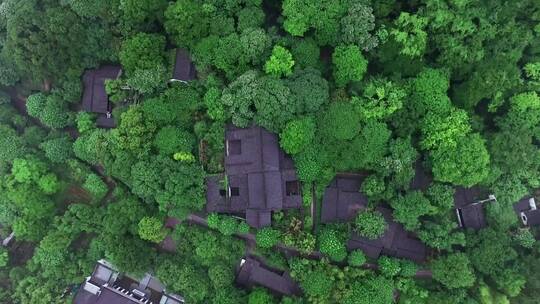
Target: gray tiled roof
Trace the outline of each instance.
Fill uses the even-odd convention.
[[[514,205],[514,209],[521,221],[523,221],[522,216],[525,216],[527,220],[526,223],[527,226],[535,226],[540,225],[540,209],[532,210],[529,201],[531,198],[534,200],[531,196],[526,196],[520,200]]]
[[[231,195],[228,195],[229,190],[224,189],[220,182],[225,177],[208,177],[207,182],[207,203],[206,208],[208,212],[235,213],[245,213],[247,221],[250,226],[259,228],[270,225],[271,211],[278,211],[284,209],[299,208],[302,202],[300,193],[287,192],[287,183],[298,181],[292,160],[280,149],[277,136],[260,127],[254,126],[247,128],[239,128],[232,126],[228,126],[225,135],[226,139],[225,172],[227,179],[227,185],[231,190]],[[233,194],[232,189],[237,193]]]
[[[239,267],[236,279],[237,284],[247,288],[252,288],[258,286],[262,286],[279,295],[299,295],[301,292],[298,285],[290,276],[287,272],[280,271],[269,268],[258,261],[252,258],[247,257]]]
[[[196,78],[196,70],[194,65],[187,50],[180,48],[176,50],[175,62],[175,66],[174,64],[172,79],[186,82],[192,80]]]
[[[114,121],[111,116],[109,119],[106,114],[112,111],[111,105],[105,89],[105,81],[108,79],[115,79],[119,77],[121,73],[121,69],[120,66],[112,65],[104,65],[97,69],[85,71],[83,78],[84,90],[83,88],[82,109],[85,111],[99,114],[98,118],[96,122],[99,127],[114,127],[115,125]]]
[[[353,177],[337,176],[334,180],[327,188],[323,196],[321,215],[321,222],[326,223],[340,221],[348,221],[354,218],[359,210],[364,208],[367,204],[367,198],[364,194],[360,192],[360,188],[363,178],[361,177]]]
[[[464,228],[479,229],[486,227],[487,223],[485,217],[485,213],[483,204],[475,204],[481,196],[482,192],[479,187],[466,188],[460,187],[456,187],[454,195],[454,202],[456,209],[456,213],[459,218],[460,216],[461,223]]]

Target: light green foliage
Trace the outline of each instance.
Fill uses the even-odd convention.
[[[275,303],[275,302],[271,294],[267,291],[261,288],[257,288],[250,292],[248,299],[248,304],[270,304]]]
[[[393,215],[396,221],[403,224],[405,228],[410,231],[416,231],[420,226],[420,217],[432,214],[436,211],[436,208],[430,205],[430,201],[419,191],[413,191],[415,192],[410,192],[403,196],[399,196],[390,203],[394,210]]]
[[[471,267],[470,262],[466,255],[462,253],[455,253],[439,258],[432,262],[431,268],[433,272],[433,278],[448,288],[458,288],[471,287],[475,282],[475,276]]]
[[[162,66],[157,66],[147,69],[137,69],[130,78],[127,79],[126,84],[130,87],[142,94],[148,94],[150,95],[165,88],[166,84],[165,68]]]
[[[108,191],[108,188],[106,183],[97,175],[92,173],[93,174],[89,174],[85,181],[83,185],[83,188],[89,192],[93,196],[96,201],[100,201],[105,195]]]
[[[219,223],[217,227],[218,231],[225,235],[229,236],[237,232],[238,228],[238,222],[235,218],[228,216],[222,216]]]
[[[361,129],[360,118],[354,110],[354,106],[352,103],[344,102],[337,102],[331,104],[328,109],[323,115],[321,122],[321,132],[325,136],[339,140],[349,140],[359,133]]]
[[[426,192],[426,196],[429,200],[432,206],[436,208],[436,213],[443,214],[453,209],[454,207],[454,190],[451,186],[443,184],[438,183],[434,183],[428,188]]]
[[[280,231],[270,228],[263,228],[259,230],[258,230],[256,234],[256,242],[258,247],[265,248],[270,248],[276,245],[279,241],[281,237],[281,235]]]
[[[292,69],[294,62],[292,55],[287,49],[281,46],[277,45],[273,48],[271,57],[266,61],[264,68],[266,73],[272,75],[279,77],[282,76],[288,76],[292,74]]]
[[[94,120],[92,114],[87,112],[78,112],[76,118],[76,126],[79,133],[84,133],[91,130],[96,127],[95,126]]]
[[[400,272],[401,271],[401,267],[400,260],[386,256],[381,256],[378,260],[379,269],[382,274],[387,277],[393,277],[397,276]]]
[[[337,86],[342,87],[346,86],[350,81],[361,81],[367,69],[368,62],[363,56],[358,46],[352,45],[340,46],[336,47],[332,55],[332,60],[334,67],[333,74]]]
[[[288,122],[284,129],[280,134],[280,145],[284,150],[286,152],[291,155],[296,154],[302,151],[314,140],[315,134],[315,124],[313,118],[309,117],[305,117],[299,119]]]
[[[320,252],[329,256],[332,260],[337,261],[343,261],[347,256],[345,241],[346,241],[344,235],[339,231],[331,227],[326,227],[320,232],[319,239],[319,244]]]
[[[365,255],[362,251],[358,250],[354,250],[349,253],[348,259],[348,263],[350,266],[359,267],[363,265],[367,260],[366,256]]]
[[[224,106],[221,102],[221,92],[217,88],[213,87],[208,90],[204,96],[204,102],[207,108],[207,112],[210,118],[217,121],[224,121],[226,117]]]
[[[385,232],[387,228],[387,224],[386,221],[381,213],[377,211],[370,211],[366,210],[358,213],[358,214],[355,220],[355,229],[360,235],[370,239],[376,239],[382,236]]]
[[[208,227],[213,229],[217,229],[218,228],[220,219],[218,214],[216,213],[210,213],[209,215],[208,213],[207,219]]]
[[[364,120],[373,119],[382,119],[387,117],[396,111],[402,108],[404,99],[406,95],[405,91],[396,84],[385,79],[374,78],[369,81],[363,89],[362,97],[353,97],[353,103],[355,103],[359,109],[359,112],[362,116]]]
[[[71,156],[72,152],[72,143],[68,137],[59,137],[55,138],[45,141],[40,144],[40,148],[45,152],[45,156],[51,161],[55,163],[62,163],[66,161]]]
[[[171,126],[167,126],[158,131],[154,140],[154,145],[158,150],[160,154],[171,155],[177,152],[191,152],[195,144],[195,140],[194,136],[190,133],[177,127]]]
[[[60,185],[59,181],[57,177],[54,173],[49,173],[40,177],[37,183],[40,189],[46,194],[53,194],[59,191],[60,189]]]
[[[448,112],[442,113],[432,112],[428,112],[421,124],[421,130],[423,137],[421,144],[422,148],[427,149],[433,149],[437,148],[442,149],[450,149],[455,148],[459,139],[467,134],[471,129],[468,115],[464,110],[456,109],[452,109]]]
[[[173,159],[181,162],[192,163],[194,163],[196,160],[195,156],[192,153],[188,152],[178,152],[173,154]]]
[[[400,53],[412,57],[418,57],[423,55],[425,51],[427,42],[427,34],[424,30],[428,22],[427,18],[425,18],[405,12],[401,12],[401,13],[394,23],[395,27],[390,32],[392,36],[402,47]]]
[[[7,266],[9,262],[9,258],[8,251],[5,247],[1,247],[3,248],[0,248],[0,268],[6,267]]]
[[[145,216],[139,221],[138,226],[138,234],[141,239],[156,243],[159,243],[164,240],[167,234],[167,230],[163,228],[163,224],[162,220],[156,217],[151,217]]]
[[[441,148],[432,152],[431,156],[433,164],[433,174],[435,179],[439,181],[452,183],[456,185],[471,186],[476,184],[487,178],[489,171],[490,156],[486,148],[484,139],[482,139],[480,135],[475,133],[461,138],[458,140],[456,148],[452,149]]]
[[[36,93],[27,97],[26,103],[26,107],[29,115],[33,117],[38,117],[45,106],[47,101],[47,97],[45,94],[41,93]]]
[[[385,189],[385,181],[380,176],[374,175],[370,175],[370,176],[366,178],[363,182],[361,186],[361,191],[367,195],[369,197],[375,197],[383,193]]]
[[[522,247],[532,249],[535,244],[536,241],[534,236],[530,229],[526,228],[519,228],[513,237],[516,242]]]
[[[34,157],[28,157],[26,158],[18,158],[14,160],[12,165],[11,172],[15,180],[20,183],[24,183],[37,182],[41,176],[45,174],[47,169],[46,164],[38,159]]]
[[[121,114],[119,126],[110,132],[110,136],[114,144],[116,149],[126,151],[138,156],[146,155],[149,152],[152,141],[153,133],[156,129],[156,125],[151,121],[145,119],[143,115],[143,109],[139,106],[133,106]]]
[[[524,69],[526,76],[532,79],[537,81],[540,80],[540,62],[530,62],[532,63],[527,63],[524,67]]]

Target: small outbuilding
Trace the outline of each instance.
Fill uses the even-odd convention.
[[[480,188],[476,187],[468,188],[459,187],[455,189],[454,200],[455,210],[459,226],[459,227],[477,230],[484,228],[487,226],[485,215],[484,204],[491,201],[496,201],[495,195],[489,195],[485,198]],[[483,196],[485,199],[482,199]]]
[[[195,66],[192,61],[189,52],[185,49],[179,47],[176,51],[175,62],[173,69],[172,77],[169,82],[179,82],[186,83],[196,78],[196,71]]]
[[[535,200],[535,198],[530,196],[526,196],[519,201],[514,205],[514,209],[521,221],[524,226],[535,226],[540,225],[540,211],[537,207]]]
[[[363,177],[357,176],[338,175],[326,189],[323,196],[321,214],[321,222],[323,223],[340,222],[349,221],[354,219],[359,210],[363,209],[367,206],[368,200],[364,194],[360,192],[360,188],[363,181]]]
[[[84,83],[82,102],[82,108],[84,111],[98,114],[96,125],[102,128],[112,128],[116,126],[115,120],[112,116],[112,105],[109,100],[105,87],[105,81],[108,80],[116,79],[121,76],[122,71],[120,66],[114,65],[104,65],[97,69],[89,70],[86,71],[83,76],[83,85]]]

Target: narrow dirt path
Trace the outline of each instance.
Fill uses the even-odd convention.
[[[187,218],[188,222],[210,229],[208,226],[207,220],[203,216],[195,214],[190,214]],[[160,244],[160,248],[171,253],[175,252],[175,244],[170,235]],[[289,247],[279,243],[275,247],[293,256],[298,256],[302,255],[296,248]],[[248,234],[235,234],[235,236],[251,244],[255,244],[256,240],[254,234],[250,233]],[[419,279],[432,279],[432,271],[425,269],[417,271],[415,277]],[[320,259],[325,256],[319,251],[314,251],[308,255],[303,255],[305,257],[312,259]],[[182,223],[178,219],[169,218],[166,223],[165,227],[173,229],[176,224]],[[362,266],[366,269],[379,270],[379,265],[372,263],[367,263]]]

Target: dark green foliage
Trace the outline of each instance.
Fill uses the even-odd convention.
[[[146,161],[142,161],[135,163],[131,169],[131,180],[132,192],[148,202],[157,202],[160,210],[167,213],[172,216],[176,216],[182,218],[192,211],[201,210],[205,204],[204,193],[204,173],[199,165],[177,162],[171,159],[160,156],[161,157],[153,157]]]
[[[165,47],[165,37],[154,34],[138,33],[129,39],[125,40],[122,45],[119,55],[120,62],[127,73],[131,75],[137,70],[142,70],[151,69],[157,66],[163,65],[163,55]]]
[[[160,154],[169,155],[178,152],[191,152],[193,149],[195,140],[192,134],[181,129],[177,127],[170,126],[166,126],[160,130],[156,135],[154,142],[155,147],[157,148]]]
[[[322,127],[321,132],[323,136],[339,140],[347,140],[351,139],[358,134],[361,129],[360,119],[359,114],[355,113],[353,104],[345,102],[337,102],[331,104],[327,111],[323,115],[321,122]]]

